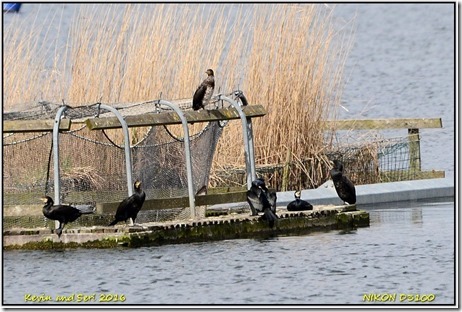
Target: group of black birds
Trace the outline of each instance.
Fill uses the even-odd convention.
[[[257,215],[259,212],[263,213],[262,219],[267,220],[269,227],[272,229],[278,217],[276,214],[276,201],[277,197],[275,192],[270,192],[266,186],[263,178],[258,178],[252,182],[252,186],[247,192],[247,200],[250,206],[253,215]],[[340,199],[346,204],[352,205],[356,203],[356,195],[355,186],[348,177],[343,174],[343,164],[338,160],[333,160],[333,168],[329,171],[334,184],[335,189]],[[303,211],[312,210],[313,206],[308,202],[301,199],[301,191],[296,191],[294,194],[295,200],[289,203],[287,206],[287,211]]]
[[[276,214],[276,203],[277,197],[275,192],[270,192],[266,186],[263,178],[258,178],[252,182],[251,188],[247,192],[247,199],[253,216],[263,213],[262,218],[267,221],[270,227],[273,227],[278,218]],[[51,197],[46,196],[41,199],[44,203],[43,210],[43,215],[49,219],[59,221],[59,226],[56,230],[56,234],[60,237],[65,224],[72,222],[84,214],[91,214],[95,210],[83,209],[78,208],[68,205],[55,205]],[[114,219],[108,226],[112,226],[120,222],[125,222],[130,219],[132,224],[134,224],[138,214],[142,207],[146,197],[145,193],[141,188],[141,182],[137,180],[134,184],[134,194],[124,199],[118,206]],[[338,160],[333,160],[333,167],[330,172],[337,194],[347,204],[356,204],[356,199],[355,188],[352,182],[343,173],[343,164]],[[206,70],[207,77],[199,86],[196,90],[193,96],[192,106],[194,110],[204,109],[208,105],[213,93],[215,85],[214,72],[211,68]],[[301,199],[301,191],[295,191],[295,200],[289,203],[287,207],[287,211],[301,211],[312,210],[313,206],[306,201]],[[236,91],[234,95],[240,99],[244,107],[249,104],[241,91]]]
[[[276,214],[276,203],[277,197],[275,191],[269,191],[263,178],[258,178],[252,182],[251,187],[247,192],[247,198],[251,211],[252,217],[262,213],[262,219],[267,221],[270,228],[273,228],[278,218]],[[65,224],[72,222],[84,214],[91,214],[95,210],[81,209],[68,205],[54,205],[52,198],[46,196],[41,199],[45,204],[42,211],[46,218],[59,221],[59,226],[55,231],[59,238]],[[120,222],[125,222],[129,219],[134,225],[138,214],[142,207],[146,197],[145,193],[141,188],[141,182],[137,180],[134,184],[135,192],[130,196],[124,199],[119,205],[113,220],[108,226],[113,226]],[[356,203],[356,196],[355,187],[348,177],[343,174],[343,165],[339,160],[334,160],[330,173],[336,191],[341,200],[350,205]],[[287,211],[303,211],[312,210],[313,206],[306,201],[301,199],[301,191],[296,191],[294,195],[296,199],[287,205]]]
[[[70,222],[73,222],[83,214],[90,214],[94,212],[94,210],[87,210],[81,209],[68,205],[54,205],[53,200],[48,196],[46,196],[41,199],[45,204],[42,211],[45,217],[49,219],[59,221],[59,227],[55,231],[59,238],[61,236],[64,225]],[[124,199],[118,206],[114,219],[108,226],[112,226],[120,222],[125,222],[130,219],[134,225],[138,214],[142,207],[145,200],[146,194],[141,188],[141,182],[137,180],[134,184],[135,192],[130,196]]]

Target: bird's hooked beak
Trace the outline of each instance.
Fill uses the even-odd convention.
[[[48,201],[49,200],[45,197],[41,197],[40,199],[43,203],[47,203]]]

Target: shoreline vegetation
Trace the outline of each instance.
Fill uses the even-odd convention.
[[[216,78],[215,94],[239,89],[243,91],[250,104],[261,104],[267,109],[267,116],[253,121],[256,166],[291,163],[287,178],[290,183],[283,188],[300,189],[316,187],[325,181],[330,166],[326,154],[333,146],[336,133],[326,131],[319,126],[322,120],[335,119],[343,88],[343,68],[352,43],[354,21],[339,21],[334,19],[335,5],[307,4],[79,4],[70,20],[64,16],[65,7],[77,4],[59,5],[48,4],[39,6],[40,10],[50,9],[47,20],[25,19],[17,15],[4,31],[4,110],[13,110],[25,103],[36,103],[42,100],[76,106],[98,102],[110,103],[135,102],[162,98],[167,100],[190,98],[198,84],[204,79],[206,68],[214,68]],[[240,123],[229,123],[222,133],[214,156],[209,185],[216,186],[240,182],[224,181],[219,172],[243,167],[244,153]],[[282,174],[269,173],[266,177],[272,188],[281,189],[283,182]],[[68,25],[52,30],[51,25]]]

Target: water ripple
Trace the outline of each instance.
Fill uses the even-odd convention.
[[[434,303],[451,303],[454,299],[454,251],[447,248],[454,246],[453,237],[454,223],[450,213],[454,208],[454,202],[444,205],[422,205],[420,216],[425,222],[417,225],[410,219],[399,221],[399,231],[394,231],[397,225],[385,218],[374,226],[358,229],[353,236],[336,231],[267,240],[254,240],[250,239],[129,249],[99,250],[67,250],[63,252],[43,251],[18,251],[4,252],[4,299],[6,303],[17,304],[24,303],[24,293],[39,294],[44,292],[52,296],[75,293],[107,293],[124,294],[128,300],[124,303],[165,304],[282,304],[362,303],[362,295],[375,292],[392,293],[409,292],[438,294]],[[397,214],[406,214],[407,207],[393,210]],[[65,272],[63,279],[58,277],[54,272]],[[435,224],[439,225],[439,231],[434,231]],[[380,217],[380,212],[370,210]],[[384,216],[390,212],[383,210]]]

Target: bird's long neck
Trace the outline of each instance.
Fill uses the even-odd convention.
[[[341,180],[343,175],[341,171],[334,169],[331,172],[332,180],[337,181]]]
[[[49,211],[53,205],[53,202],[47,202],[43,207],[43,209],[41,210],[45,211]]]
[[[145,195],[144,191],[140,188],[135,188],[135,193],[139,196],[145,196]]]

